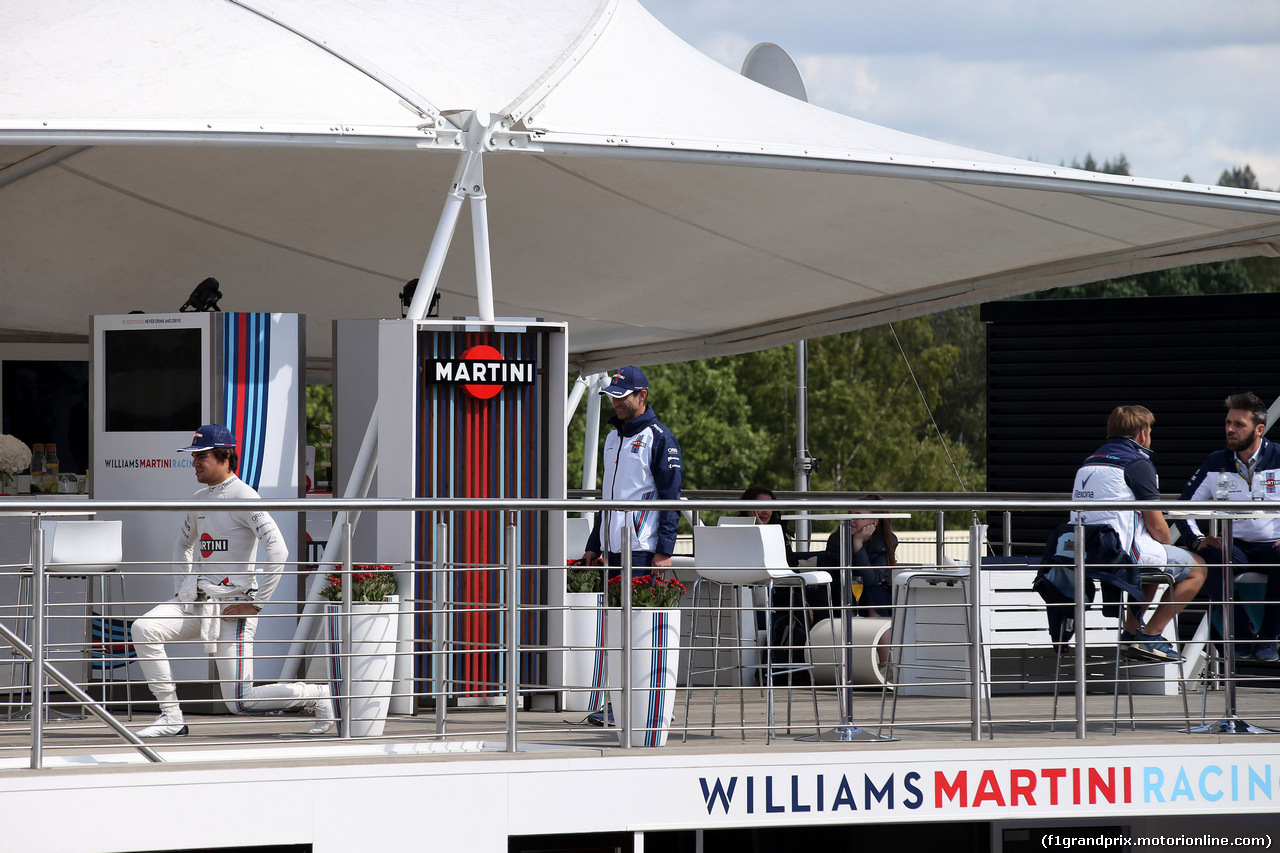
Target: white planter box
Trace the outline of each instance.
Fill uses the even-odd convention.
[[[568,648],[564,654],[564,682],[566,687],[575,689],[566,691],[565,708],[570,711],[598,711],[604,707],[604,680],[605,610],[602,606],[603,593],[565,593],[566,608],[564,615],[564,645]]]
[[[632,701],[630,709],[632,732],[631,746],[663,746],[666,742],[674,710],[679,658],[680,610],[675,608],[633,608],[631,618],[631,673]],[[621,674],[621,609],[610,609],[606,621],[608,642],[607,667],[610,700],[619,724],[618,709],[622,708]]]
[[[343,718],[341,705],[339,701],[339,725],[349,725],[353,737],[377,737],[383,733],[394,683],[394,666],[400,605],[398,597],[394,596],[384,602],[355,602],[352,607],[351,622],[351,693],[347,705],[347,719]],[[317,642],[317,653],[325,656],[328,665],[326,676],[336,697],[342,692],[343,663],[341,642],[343,618],[341,603],[328,603],[325,608],[320,638]]]

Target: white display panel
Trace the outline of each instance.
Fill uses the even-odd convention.
[[[302,497],[303,357],[299,315],[220,313],[94,316],[92,338],[92,446],[94,498],[110,500],[192,499],[202,487],[196,480],[190,454],[176,449],[189,445],[196,430],[205,423],[222,423],[236,433],[241,460],[238,474],[265,498]],[[124,513],[124,559],[145,564],[127,567],[131,618],[173,595],[171,565],[182,516],[178,512]],[[294,629],[296,586],[286,579],[264,611],[255,645],[257,677],[270,679],[277,674]],[[198,646],[189,651],[170,649],[178,680],[207,678],[208,664]],[[297,514],[274,513],[293,562],[300,554]]]

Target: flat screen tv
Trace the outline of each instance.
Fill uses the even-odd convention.
[[[103,346],[104,364],[104,427],[107,432],[190,431],[202,423],[201,399],[204,381],[202,369],[202,328],[174,328],[167,329],[109,330],[104,332]]]
[[[81,473],[87,470],[89,423],[89,363],[84,360],[55,360],[16,358],[4,358],[0,364],[0,386],[3,390],[1,432],[15,436],[30,447],[37,443],[56,443],[61,472]]]

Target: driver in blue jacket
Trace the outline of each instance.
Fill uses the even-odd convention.
[[[1154,611],[1146,613],[1147,623],[1140,621],[1148,605],[1131,606],[1127,611],[1121,633],[1121,644],[1127,657],[1164,662],[1179,661],[1183,659],[1161,632],[1177,612],[1196,596],[1207,577],[1204,559],[1172,544],[1168,525],[1160,510],[1135,511],[1102,509],[1078,512],[1084,525],[1109,525],[1116,533],[1120,548],[1140,566],[1162,567],[1173,578],[1174,585]],[[1154,416],[1145,406],[1116,406],[1107,419],[1107,443],[1086,459],[1076,474],[1072,496],[1076,501],[1155,500],[1161,499],[1151,449]],[[1149,600],[1157,588],[1153,585],[1143,585]]]
[[[660,422],[647,402],[649,383],[644,373],[636,367],[626,366],[612,374],[610,384],[600,392],[608,396],[617,416],[609,420],[615,429],[605,439],[602,496],[607,501],[679,500],[682,480],[682,459],[679,443],[670,430]],[[630,528],[632,567],[670,568],[680,514],[676,510],[650,511],[613,511],[598,512],[583,555],[584,565],[595,565],[604,556],[609,566],[620,566],[623,524]]]

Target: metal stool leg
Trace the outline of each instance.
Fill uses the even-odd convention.
[[[687,681],[685,695],[685,723],[681,741],[686,743],[689,729],[690,703],[694,688],[693,680],[695,674],[694,657],[696,645],[696,641],[699,637],[698,628],[700,608],[699,603],[699,597],[703,587],[702,578],[694,580],[692,600],[693,610],[690,621],[689,640],[689,647],[687,651],[685,672]]]

